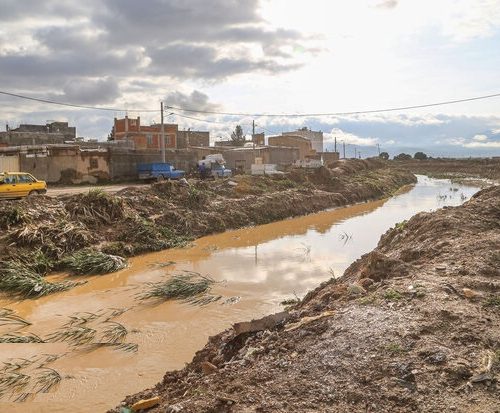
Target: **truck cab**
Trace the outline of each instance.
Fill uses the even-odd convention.
[[[232,170],[225,167],[225,161],[222,156],[222,154],[212,154],[208,155],[198,162],[198,167],[200,175],[202,179],[209,177],[216,179],[217,178],[221,178],[228,177],[232,176]]]
[[[137,168],[139,179],[144,180],[154,180],[159,181],[171,179],[179,179],[184,177],[185,171],[181,170],[177,170],[175,167],[168,163],[145,163],[137,165]]]

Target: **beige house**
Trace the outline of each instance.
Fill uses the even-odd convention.
[[[268,138],[269,147],[270,146],[289,147],[298,148],[299,152],[299,159],[302,160],[306,159],[308,157],[313,156],[317,153],[312,147],[311,141],[306,138],[296,135],[282,135],[280,136],[272,136]]]

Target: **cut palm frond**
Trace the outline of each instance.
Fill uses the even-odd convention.
[[[0,291],[6,292],[24,298],[33,298],[42,296],[57,292],[65,291],[73,287],[81,284],[83,282],[71,282],[69,281],[54,283],[47,282],[44,278],[22,263],[17,261],[4,262],[0,261]]]
[[[217,282],[209,276],[187,271],[182,274],[173,275],[169,280],[155,283],[148,283],[149,289],[140,295],[140,299],[149,299],[153,298],[165,300],[180,300],[195,305],[205,305],[219,300],[221,296],[210,295],[210,291]]]
[[[32,333],[23,334],[13,333],[8,333],[1,336],[0,337],[0,343],[44,343],[45,341],[37,335]]]
[[[105,274],[119,271],[127,266],[127,260],[119,256],[107,254],[102,252],[89,250],[82,250],[71,255],[61,260],[61,264],[68,269],[74,274],[80,275],[97,274]]]
[[[43,371],[36,378],[35,382],[36,392],[39,393],[47,393],[62,380],[61,375],[55,370],[51,368],[45,367],[41,367],[43,368],[38,368]]]
[[[5,308],[0,308],[0,325],[15,324],[21,325],[24,326],[31,325],[31,323],[16,314],[13,310]]]

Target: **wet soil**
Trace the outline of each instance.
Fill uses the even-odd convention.
[[[456,182],[471,182],[471,179],[478,178],[500,182],[500,158],[490,158],[448,159],[436,158],[438,159],[420,160],[396,161],[391,161],[395,164],[416,174],[428,175],[435,178],[451,179]],[[483,180],[483,186],[485,185]]]
[[[129,267],[114,274],[84,277],[87,283],[66,291],[32,300],[0,299],[0,307],[7,307],[34,324],[22,327],[10,325],[0,326],[0,333],[36,334],[44,339],[62,327],[69,318],[77,314],[94,314],[113,309],[128,309],[112,320],[122,324],[128,332],[124,341],[138,345],[138,352],[131,353],[105,348],[91,349],[59,343],[39,343],[1,344],[0,365],[20,357],[25,358],[45,354],[56,355],[61,357],[48,365],[62,376],[62,382],[47,393],[32,394],[24,403],[13,403],[21,391],[7,392],[0,397],[0,411],[54,413],[70,411],[77,413],[106,410],[117,404],[127,394],[132,394],[157,383],[167,370],[181,369],[206,342],[208,337],[230,327],[234,323],[283,310],[283,303],[301,297],[334,274],[342,274],[352,262],[375,247],[380,236],[389,228],[421,211],[431,211],[444,206],[459,205],[474,194],[479,188],[452,184],[447,180],[437,180],[419,176],[417,184],[405,187],[390,198],[325,211],[263,225],[249,227],[200,238],[186,247],[150,253],[129,259]],[[195,307],[175,301],[157,302],[143,301],[137,298],[150,287],[148,283],[162,281],[183,271],[195,271],[223,282],[217,285],[216,292],[224,299],[204,307]],[[48,281],[63,281],[75,278],[71,275],[61,274],[47,277]],[[31,387],[21,392],[32,392]]]
[[[92,191],[88,193],[53,198],[42,196],[21,201],[5,201],[0,204],[0,256],[2,261],[17,260],[23,256],[26,260],[39,262],[43,272],[65,269],[63,257],[85,248],[97,249],[110,254],[131,256],[150,251],[157,251],[185,244],[189,240],[209,234],[251,225],[262,224],[319,211],[324,209],[387,197],[406,184],[414,183],[417,179],[409,172],[392,167],[386,162],[375,160],[353,160],[339,163],[334,169],[322,168],[313,171],[295,170],[285,175],[269,177],[242,176],[213,182],[193,181],[187,186],[169,181],[146,187],[134,187],[125,189],[114,195]]]
[[[159,403],[149,412],[475,412],[496,412],[500,411],[500,264],[500,186],[483,189],[462,206],[442,208],[434,212],[423,212],[387,231],[375,249],[354,262],[340,279],[333,279],[322,284],[286,313],[251,323],[237,325],[209,339],[208,343],[183,370],[166,373],[162,382],[150,389],[127,398],[122,405],[127,406],[140,399],[159,397]]]

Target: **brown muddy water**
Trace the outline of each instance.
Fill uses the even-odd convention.
[[[13,359],[56,354],[62,357],[48,365],[61,375],[62,381],[47,393],[40,393],[21,403],[14,403],[11,395],[5,394],[0,404],[0,412],[103,412],[116,405],[127,395],[151,386],[160,381],[165,371],[182,368],[206,342],[207,338],[231,326],[233,322],[249,320],[283,309],[281,302],[296,295],[300,297],[333,275],[340,275],[355,260],[375,247],[381,235],[389,228],[421,211],[430,211],[446,205],[456,206],[470,198],[479,188],[419,176],[418,183],[390,199],[356,205],[265,225],[227,232],[198,239],[190,247],[153,253],[130,259],[130,267],[117,273],[101,276],[87,277],[88,283],[65,292],[38,299],[16,302],[6,299],[0,300],[0,306],[12,309],[33,324],[19,331],[35,333],[43,337],[60,328],[73,313],[95,312],[115,308],[129,308],[126,312],[114,319],[128,328],[127,342],[139,344],[136,354],[103,347],[93,351],[72,348],[64,344],[1,344],[0,363]],[[226,282],[217,285],[216,292],[225,297],[220,301],[201,308],[177,302],[165,302],[158,305],[138,300],[137,295],[146,289],[146,283],[159,281],[183,270],[192,270]],[[66,278],[61,274],[51,279]]]

